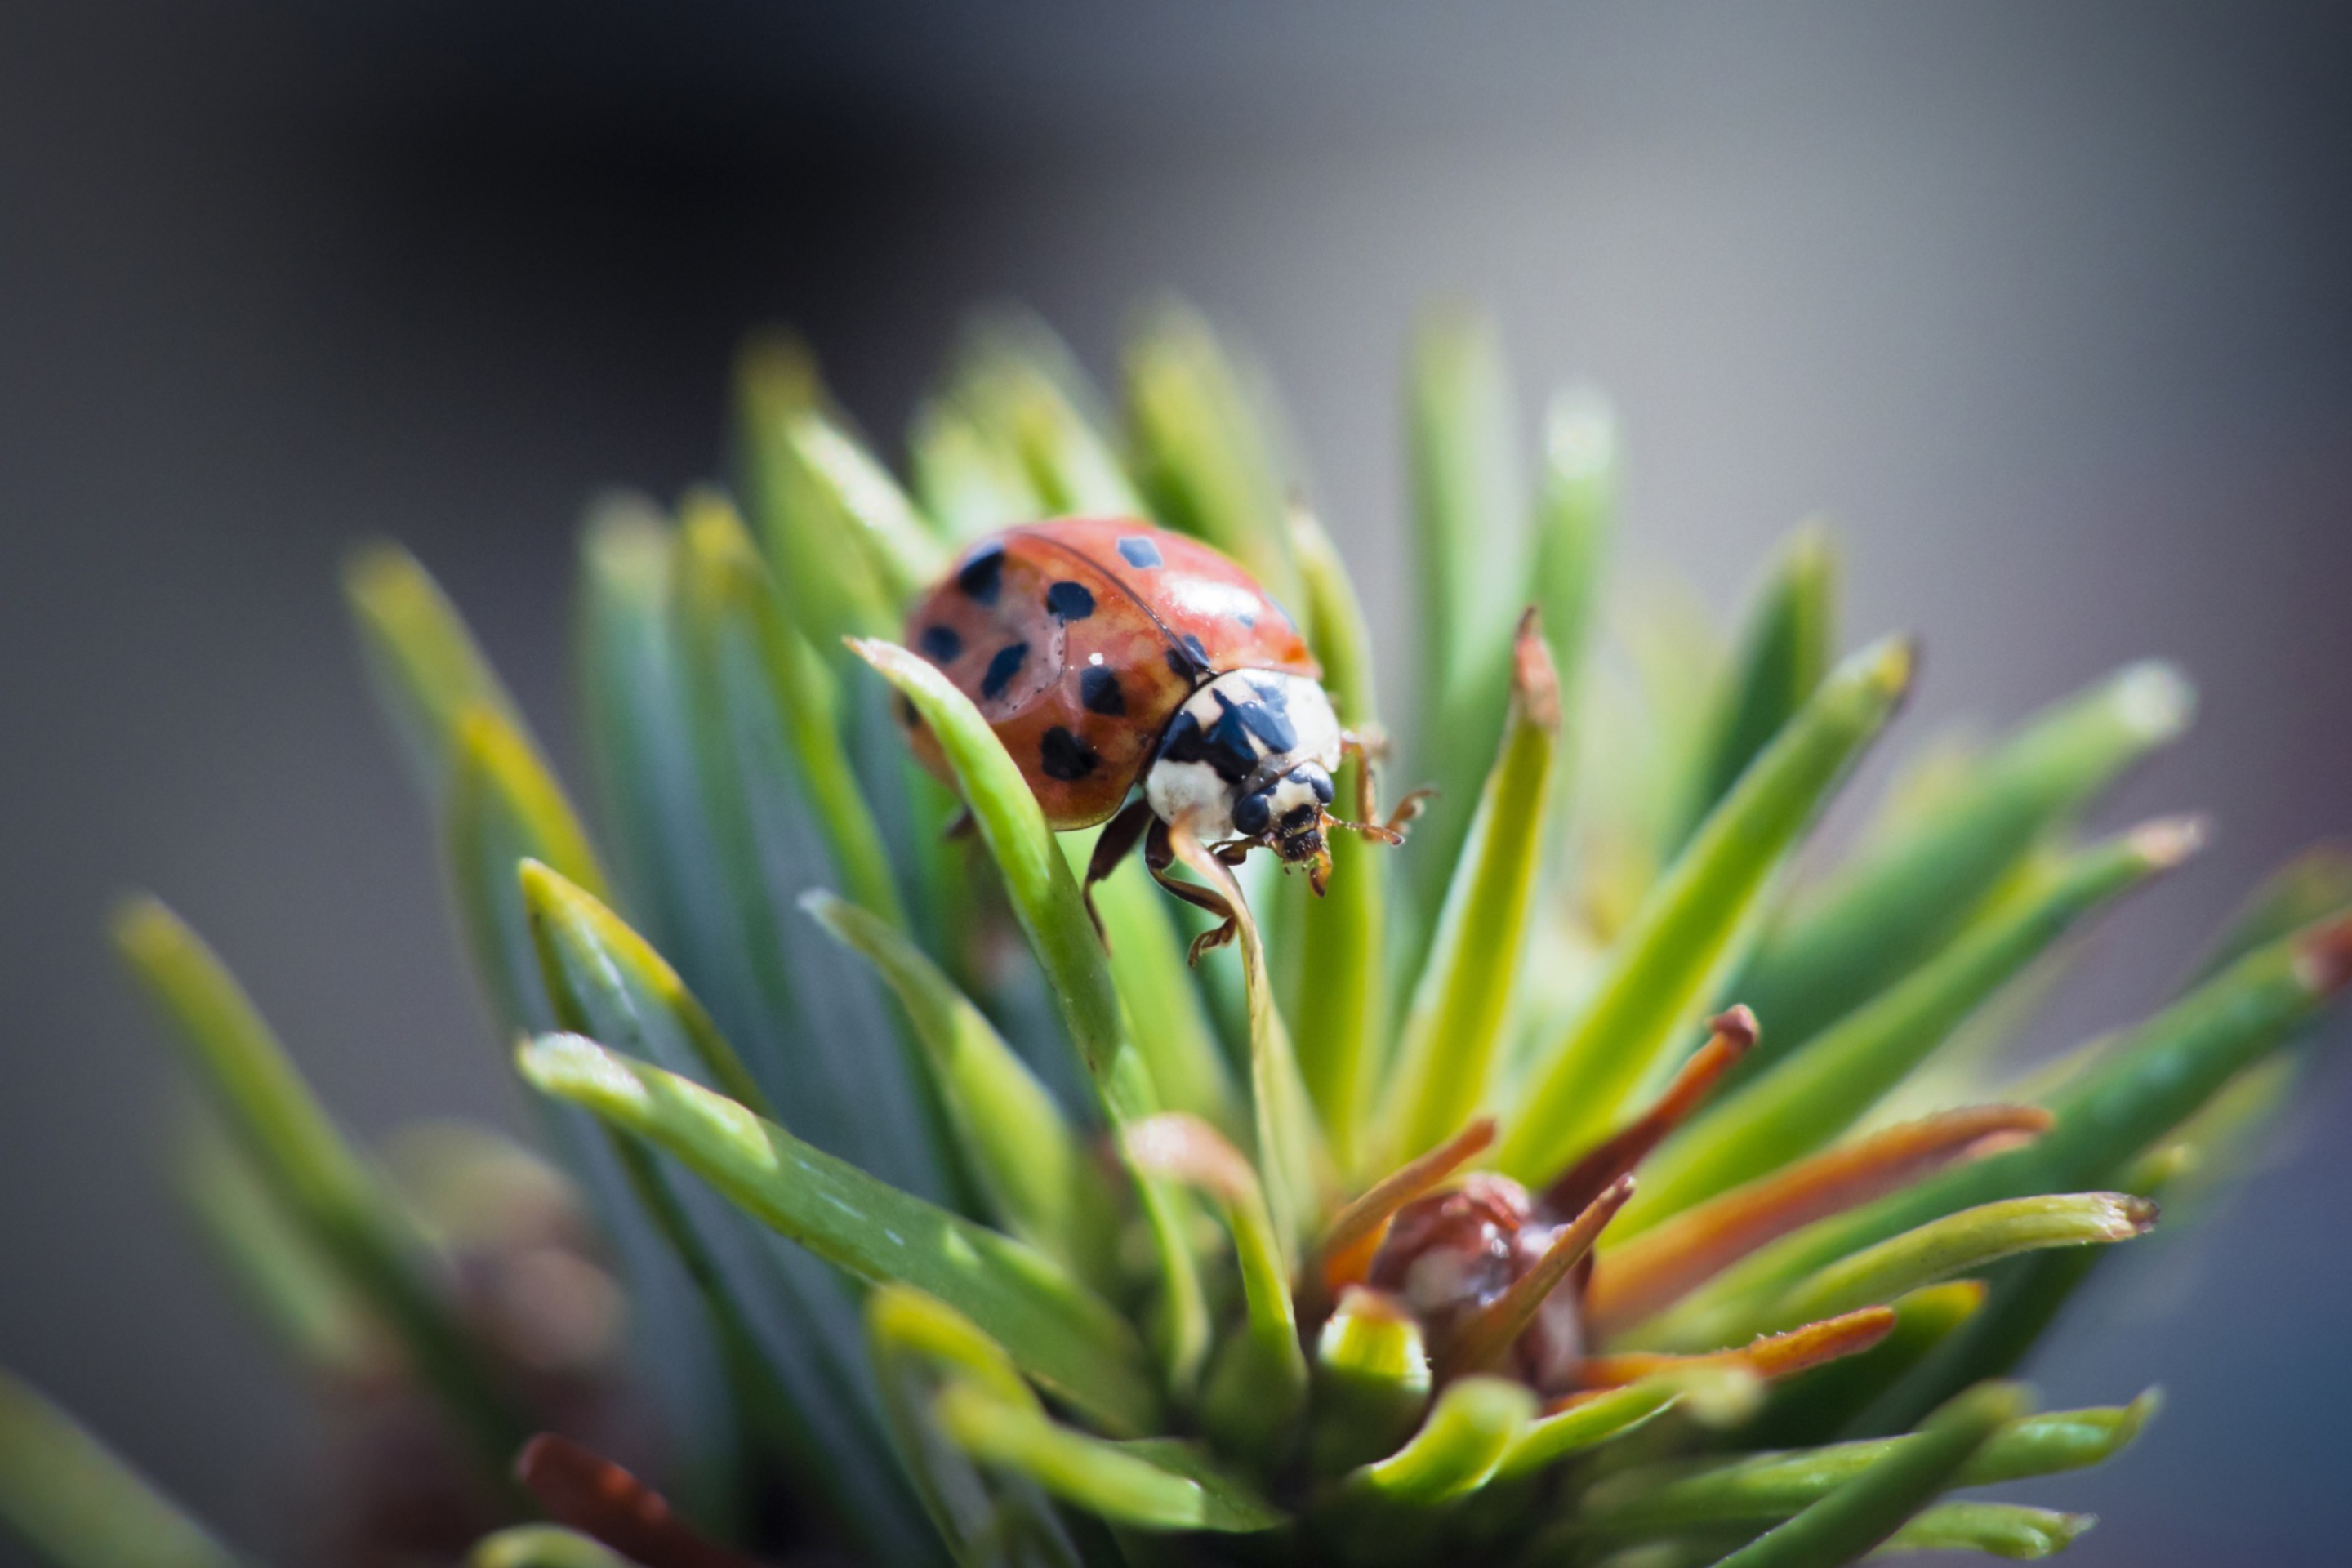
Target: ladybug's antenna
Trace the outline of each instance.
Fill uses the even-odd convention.
[[[1384,822],[1376,820],[1360,822],[1333,817],[1327,817],[1327,826],[1352,831],[1388,845],[1401,845],[1405,841],[1408,826],[1421,815],[1427,802],[1438,794],[1435,786],[1422,786],[1409,793]],[[1360,810],[1370,805],[1371,793],[1368,784],[1360,793]],[[1376,812],[1367,809],[1364,814],[1369,817],[1376,816]],[[1363,765],[1369,776],[1369,763]]]

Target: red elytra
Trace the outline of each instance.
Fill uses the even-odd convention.
[[[1133,519],[1064,519],[1006,529],[976,543],[914,609],[908,624],[907,643],[971,699],[1021,768],[1055,830],[1090,826],[1112,816],[1149,763],[1173,713],[1204,680],[1235,670],[1268,670],[1319,680],[1320,668],[1289,615],[1237,563],[1203,543]],[[951,783],[934,736],[901,704],[917,754],[933,774]]]

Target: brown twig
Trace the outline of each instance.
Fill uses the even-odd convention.
[[[1735,1005],[1709,1022],[1710,1038],[1684,1065],[1651,1109],[1588,1153],[1554,1182],[1544,1196],[1555,1213],[1578,1213],[1612,1183],[1632,1171],[1702,1102],[1715,1085],[1757,1041],[1758,1026],[1754,1014],[1744,1005]]]
[[[593,1538],[646,1568],[760,1568],[753,1561],[711,1542],[677,1517],[665,1498],[625,1468],[577,1443],[552,1433],[541,1433],[526,1444],[516,1461],[518,1478],[554,1521]]]
[[[1578,1379],[1589,1388],[1616,1388],[1664,1372],[1706,1368],[1743,1369],[1767,1380],[1780,1378],[1873,1348],[1892,1331],[1897,1318],[1890,1307],[1874,1306],[1805,1325],[1735,1349],[1696,1355],[1641,1352],[1590,1357],[1581,1363]]]
[[[1661,1310],[1743,1257],[1808,1224],[1875,1199],[1958,1160],[1981,1157],[2025,1142],[2052,1125],[2049,1112],[2028,1105],[1992,1105],[1951,1110],[1891,1128],[1822,1152],[1695,1206],[1622,1243],[1597,1261],[1587,1301],[1588,1327],[1601,1340]]]

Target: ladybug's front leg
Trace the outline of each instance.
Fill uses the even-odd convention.
[[[1355,788],[1356,821],[1340,825],[1391,843],[1402,843],[1404,826],[1420,815],[1426,801],[1437,793],[1432,785],[1411,790],[1384,824],[1379,816],[1374,763],[1386,758],[1390,745],[1385,732],[1373,726],[1361,731],[1343,731],[1341,738],[1342,755],[1358,761]]]
[[[1154,817],[1145,840],[1145,862],[1153,876],[1166,890],[1220,919],[1221,924],[1195,937],[1188,952],[1188,963],[1195,964],[1203,953],[1234,942],[1238,930],[1238,914],[1220,890],[1177,879],[1170,873],[1176,858],[1168,824]]]
[[[1368,763],[1386,763],[1391,750],[1391,742],[1384,729],[1377,724],[1368,724],[1360,729],[1341,731],[1342,754],[1362,758]]]
[[[1143,837],[1145,829],[1156,821],[1147,799],[1139,796],[1105,826],[1093,848],[1082,886],[1084,904],[1107,952],[1111,942],[1092,895],[1095,884],[1110,877]]]
[[[1377,820],[1377,788],[1374,774],[1374,762],[1387,757],[1388,742],[1384,732],[1374,727],[1362,731],[1342,730],[1341,735],[1342,757],[1354,759],[1359,763],[1355,779],[1355,816],[1358,821],[1369,823]]]

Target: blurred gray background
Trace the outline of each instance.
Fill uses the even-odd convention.
[[[753,323],[796,322],[868,427],[893,436],[968,301],[1012,296],[1040,308],[1102,372],[1133,300],[1173,286],[1260,348],[1286,389],[1327,517],[1387,619],[1403,608],[1397,373],[1412,313],[1449,296],[1494,307],[1530,401],[1568,375],[1609,387],[1631,431],[1624,563],[1685,574],[1727,613],[1780,531],[1824,511],[1851,544],[1851,631],[1916,627],[1929,658],[1909,738],[1967,713],[1998,724],[2140,652],[2179,658],[2206,694],[2194,736],[2131,784],[2112,817],[2200,804],[2220,829],[2206,859],[2109,922],[2049,1028],[2053,1041],[2132,1016],[2263,868],[2303,840],[2352,827],[2352,12],[2237,4],[1634,6],[901,5],[243,5],[10,6],[0,24],[0,1361],[34,1377],[241,1541],[282,1550],[316,1419],[215,1283],[160,1186],[153,1142],[171,1100],[163,1052],[103,950],[108,900],[138,884],[175,900],[237,965],[340,1111],[363,1130],[453,1110],[513,1120],[518,1106],[455,962],[423,828],[366,706],[332,588],[337,555],[356,535],[397,533],[444,576],[539,721],[564,739],[567,541],[583,500],[614,480],[667,493],[717,468],[730,351]],[[2043,1388],[2052,1400],[2120,1400],[2160,1374],[2172,1405],[2126,1462],[2046,1491],[2107,1516],[2083,1563],[2341,1563],[2352,1535],[2352,1352],[2340,1304],[2352,1288],[2352,1074],[2335,1070],[2223,1230],[2130,1260],[2070,1322]]]

